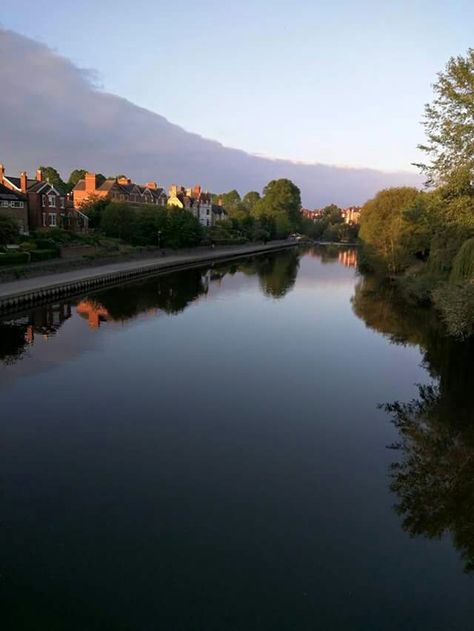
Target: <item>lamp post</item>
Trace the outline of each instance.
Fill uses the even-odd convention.
[[[162,247],[161,246],[161,237],[162,231],[160,230],[159,229],[157,233],[158,241],[158,248]]]

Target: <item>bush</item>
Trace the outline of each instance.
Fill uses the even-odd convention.
[[[446,283],[433,291],[433,300],[436,307],[440,312],[450,335],[464,339],[474,334],[474,281],[467,281],[458,284]]]
[[[15,251],[17,252],[0,253],[0,266],[13,265],[28,263],[30,259],[30,254],[26,252]]]
[[[12,218],[4,215],[0,215],[0,246],[15,243],[19,235],[19,230],[17,222]]]
[[[31,262],[35,262],[47,260],[55,258],[59,255],[57,249],[37,249],[32,251],[31,252]]]
[[[474,279],[474,237],[464,242],[454,259],[450,279],[453,282],[461,282],[461,281]]]

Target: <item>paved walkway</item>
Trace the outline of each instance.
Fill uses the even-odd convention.
[[[190,253],[121,262],[98,266],[85,268],[18,280],[4,283],[0,283],[0,306],[10,303],[12,299],[22,302],[22,298],[41,292],[48,293],[62,287],[77,286],[81,283],[93,284],[97,281],[113,281],[135,272],[140,275],[171,268],[173,270],[187,267],[194,264],[210,262],[216,260],[223,260],[275,250],[292,246],[296,244],[286,241],[268,243],[267,245],[259,244],[221,247],[204,251],[200,250],[195,253]]]

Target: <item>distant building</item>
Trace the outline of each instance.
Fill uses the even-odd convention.
[[[361,208],[357,206],[353,206],[343,209],[342,210],[342,215],[346,224],[358,224],[360,219],[360,214]]]
[[[324,211],[317,209],[310,209],[302,208],[301,210],[301,214],[308,219],[312,221],[315,221],[322,217],[322,212]]]
[[[166,207],[167,199],[165,191],[154,182],[149,182],[143,185],[134,184],[128,177],[109,178],[99,184],[96,173],[87,172],[84,179],[79,180],[73,190],[73,202],[76,209],[80,208],[85,204],[91,201],[105,198],[115,202],[126,202],[133,205],[150,204]]]
[[[202,226],[209,227],[214,226],[216,222],[224,218],[226,214],[225,209],[221,206],[212,203],[212,195],[208,192],[203,192],[200,185],[196,185],[192,188],[185,188],[181,186],[173,185],[169,188],[168,206],[189,210],[199,221]]]

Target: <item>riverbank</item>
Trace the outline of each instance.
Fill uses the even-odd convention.
[[[255,254],[259,254],[294,247],[299,244],[291,241],[276,241],[271,243],[221,247],[210,249],[194,251],[138,260],[115,262],[111,264],[96,265],[64,272],[47,274],[35,277],[0,283],[0,314],[25,305],[37,304],[58,297],[70,296],[86,290],[162,272],[168,272],[195,267],[218,261],[227,261]]]

